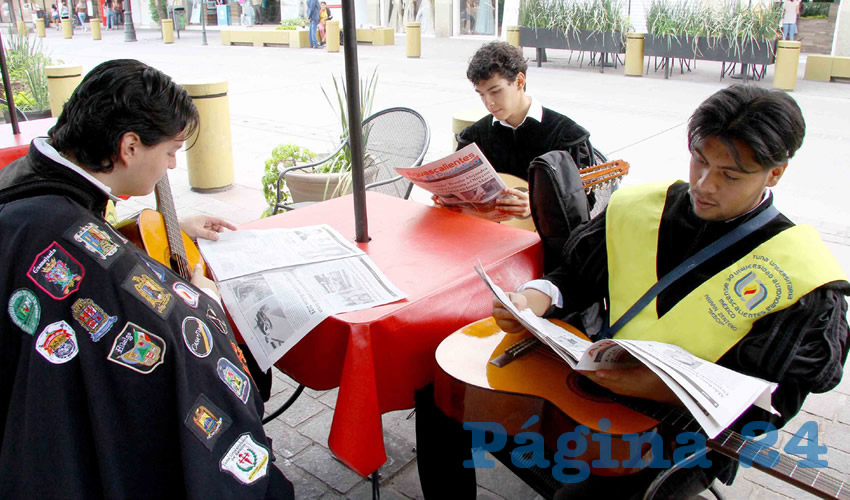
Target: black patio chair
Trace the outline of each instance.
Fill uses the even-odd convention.
[[[417,111],[403,107],[395,107],[380,111],[366,118],[362,124],[364,151],[364,175],[366,179],[366,189],[405,199],[409,197],[413,185],[397,173],[394,169],[420,166],[430,144],[430,132],[427,122]],[[336,149],[325,158],[312,163],[285,168],[279,175],[276,186],[276,202],[272,213],[276,214],[280,210],[291,210],[309,202],[283,203],[283,187],[288,173],[308,170],[334,160],[349,145],[347,137]],[[339,195],[338,188],[329,190],[325,197]],[[350,181],[345,188],[343,192],[350,191]]]

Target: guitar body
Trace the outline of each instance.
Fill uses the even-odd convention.
[[[116,227],[125,237],[147,253],[151,257],[166,266],[173,269],[170,248],[163,216],[159,212],[149,209],[144,209],[133,219],[129,219],[121,222]],[[194,269],[195,265],[201,263],[206,274],[206,266],[200,253],[192,240],[185,233],[180,231],[190,269]]]
[[[627,433],[639,433],[654,429],[658,422],[594,392],[594,385],[573,370],[547,347],[541,345],[500,368],[489,362],[504,353],[507,348],[531,335],[527,332],[515,335],[502,332],[491,317],[468,325],[447,337],[437,348],[436,357],[438,368],[435,381],[435,397],[437,405],[451,418],[465,422],[497,422],[504,426],[509,436],[524,432],[537,432],[544,436],[548,448],[555,450],[557,437],[583,423],[593,431],[599,431],[599,419],[604,418],[611,420],[611,457],[620,463],[631,456],[628,444],[617,436]],[[594,469],[591,464],[591,471],[596,475],[615,476],[635,473],[640,469]],[[588,450],[580,459],[589,463],[599,457],[599,443],[588,438]],[[539,416],[539,422],[522,430],[522,425],[533,415]],[[558,322],[563,327],[583,337],[581,333],[568,325]],[[652,457],[643,448],[642,455],[647,462]]]

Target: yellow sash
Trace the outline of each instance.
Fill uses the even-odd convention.
[[[827,283],[847,279],[839,264],[822,242],[816,230],[809,226],[794,226],[776,235],[696,288],[662,317],[658,318],[655,298],[619,331],[615,338],[659,341],[677,345],[706,360],[716,361],[750,331],[753,323],[763,316],[789,307],[802,296]],[[669,182],[619,189],[611,198],[607,211],[606,220],[611,325],[621,316],[657,281],[656,260],[659,228]]]

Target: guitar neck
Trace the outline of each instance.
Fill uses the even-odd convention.
[[[172,196],[168,175],[166,173],[157,183],[155,189],[155,194],[157,202],[157,211],[162,214],[165,226],[170,256],[175,265],[170,266],[183,278],[187,280],[191,278],[188,267],[188,261],[185,248],[183,244],[182,236]]]
[[[768,453],[772,451],[752,440],[747,439],[732,430],[725,430],[715,438],[707,440],[707,447],[739,461],[742,452],[748,445],[752,445],[752,450],[759,450],[753,455],[759,455],[761,462],[752,459],[753,466],[766,473],[796,486],[816,496],[831,499],[850,499],[850,487],[845,481],[834,478],[822,472],[822,469],[801,467],[802,461],[776,451],[772,460]],[[659,421],[686,432],[702,432],[701,428],[693,417],[682,409],[670,406],[630,400],[629,402],[619,401],[630,406],[637,406],[635,409]]]
[[[628,174],[630,166],[629,163],[623,160],[616,160],[585,168],[579,169],[579,173],[581,177],[584,188],[589,191],[595,190],[607,186],[612,182]]]

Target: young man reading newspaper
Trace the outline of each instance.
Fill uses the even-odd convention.
[[[773,207],[773,196],[769,189],[777,184],[804,138],[805,124],[799,106],[784,92],[739,84],[717,92],[701,104],[689,120],[688,137],[691,155],[689,182],[666,183],[622,188],[613,196],[606,211],[573,233],[565,248],[563,265],[540,280],[532,281],[508,296],[519,309],[530,308],[536,315],[558,317],[606,297],[610,323],[614,323],[658,280],[706,246]],[[847,305],[844,296],[850,294],[850,284],[814,230],[797,225],[778,213],[762,226],[708,259],[669,286],[614,336],[674,343],[699,356],[736,371],[779,383],[771,401],[779,416],[751,406],[731,427],[738,432],[747,422],[764,421],[780,428],[799,411],[808,393],[832,390],[840,381],[848,348]],[[677,404],[672,391],[643,364],[635,368],[585,373],[588,378],[618,394]],[[656,498],[690,498],[706,488],[716,478],[730,484],[737,469],[737,462],[709,451],[710,467],[696,467],[677,472]],[[640,498],[660,470],[648,468],[636,474],[619,478],[591,476],[586,481],[562,486],[561,496],[572,498],[595,498],[604,493],[616,498]],[[468,451],[442,441],[444,474],[463,476],[456,453],[469,457]],[[522,330],[518,322],[496,301],[492,315],[507,333]],[[423,415],[442,427],[433,433],[458,439],[458,432],[439,413]],[[677,430],[659,429],[663,436],[674,436]],[[425,493],[439,494],[439,486]]]

